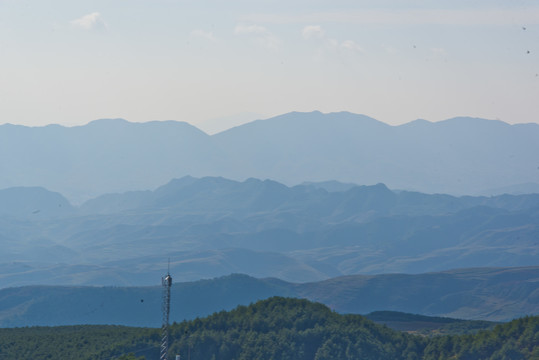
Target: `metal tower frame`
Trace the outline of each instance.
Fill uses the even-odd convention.
[[[172,278],[168,270],[166,277],[162,278],[162,335],[160,353],[160,360],[168,360],[168,329],[169,325],[170,303],[170,294],[172,282]]]

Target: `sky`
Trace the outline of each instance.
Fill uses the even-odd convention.
[[[538,1],[460,0],[447,1],[361,0],[286,0],[215,0],[111,0],[95,1],[49,0],[0,0],[0,124],[7,123],[40,126],[53,123],[69,126],[82,125],[99,118],[122,118],[134,122],[161,120],[185,121],[210,131],[255,117],[266,118],[293,111],[351,112],[365,114],[394,126],[420,118],[438,122],[458,115],[502,120],[509,123],[539,122],[539,5]]]

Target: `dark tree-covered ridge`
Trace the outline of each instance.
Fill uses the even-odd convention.
[[[323,305],[304,300],[275,297],[249,306],[241,306],[231,312],[221,312],[206,318],[178,324],[173,327],[173,339],[172,352],[190,356],[194,359],[266,359],[270,360],[289,359],[351,359],[422,359],[426,360],[451,359],[532,359],[539,357],[539,317],[527,317],[497,326],[491,331],[482,331],[475,335],[455,336],[440,336],[428,338],[395,331],[377,324],[359,315],[339,315]]]
[[[341,315],[332,311],[324,305],[299,299],[274,297],[248,306],[240,306],[229,312],[220,312],[207,317],[171,325],[170,355],[179,354],[185,359],[245,360],[249,359],[270,360],[380,359],[431,360],[456,359],[466,360],[539,359],[539,317],[525,317],[473,335],[424,337],[396,331],[375,323],[360,315]],[[0,359],[95,359],[152,360],[159,358],[160,329],[134,328],[114,326],[64,326],[0,329]]]

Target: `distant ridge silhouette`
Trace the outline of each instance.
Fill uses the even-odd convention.
[[[335,180],[345,183],[366,184],[385,183],[389,188],[461,195],[485,194],[487,190],[505,189],[536,189],[533,184],[539,184],[539,124],[510,125],[501,121],[462,117],[436,122],[419,120],[398,126],[391,126],[366,116],[345,112],[324,114],[320,112],[301,113],[293,112],[265,120],[257,120],[210,136],[187,123],[171,121],[140,123],[131,123],[121,119],[96,120],[84,126],[68,127],[57,126],[31,127],[0,125],[0,188],[19,186],[41,186],[61,193],[76,203],[105,193],[152,189],[172,179],[187,176],[219,176],[239,180],[250,178],[270,178],[288,185]],[[518,184],[529,184],[525,188]]]

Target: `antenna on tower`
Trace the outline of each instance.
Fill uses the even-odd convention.
[[[170,293],[172,282],[172,278],[170,275],[170,257],[168,263],[167,275],[162,278],[162,336],[160,356],[160,360],[168,360],[168,330],[169,324],[170,302]]]

